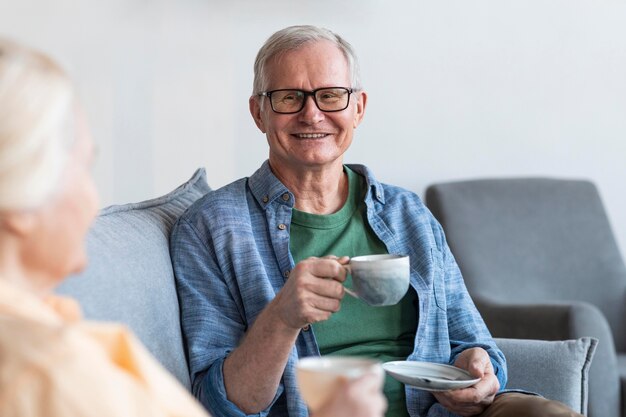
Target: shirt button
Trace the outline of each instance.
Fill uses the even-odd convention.
[[[288,278],[290,273],[290,270],[285,270],[283,274],[284,278]]]
[[[285,201],[289,201],[290,197],[288,193],[285,193],[282,195],[282,199]]]
[[[310,325],[308,324],[306,325],[301,329],[305,332],[308,332],[310,329]]]
[[[264,202],[262,203],[267,203],[269,201],[269,197],[268,196],[264,196],[262,200]]]
[[[278,225],[278,229],[283,230],[285,230],[287,228],[285,224],[282,223]]]

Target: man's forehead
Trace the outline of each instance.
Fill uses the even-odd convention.
[[[350,79],[349,67],[348,62],[342,50],[336,45],[326,40],[306,43],[297,48],[289,50],[276,54],[267,61],[266,72],[269,82],[275,81],[280,82],[287,78],[307,78],[313,76],[324,78],[331,78],[328,80],[342,83]]]

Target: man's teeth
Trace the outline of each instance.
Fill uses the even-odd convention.
[[[324,133],[319,133],[321,134],[297,134],[296,136],[299,138],[313,139],[318,138],[322,138],[328,135]]]

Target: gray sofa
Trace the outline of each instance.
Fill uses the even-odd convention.
[[[139,203],[114,206],[103,209],[93,225],[87,240],[90,263],[87,269],[77,276],[68,278],[58,289],[59,293],[73,296],[79,300],[88,319],[122,322],[132,329],[157,359],[188,389],[190,383],[179,317],[179,306],[169,254],[168,238],[171,227],[176,220],[191,203],[209,191],[204,170],[199,168],[190,180],[165,196]],[[581,338],[576,340],[554,341],[496,339],[509,361],[509,388],[528,390],[540,393],[546,397],[564,402],[574,409],[584,413],[587,407],[587,374],[596,344],[595,339]]]

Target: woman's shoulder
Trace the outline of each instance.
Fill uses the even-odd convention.
[[[0,386],[8,386],[16,381],[23,383],[34,378],[44,380],[50,380],[51,375],[58,372],[65,365],[65,358],[73,356],[72,345],[68,343],[66,327],[63,323],[55,323],[47,321],[40,321],[18,315],[2,313],[0,317],[0,358],[2,358],[2,366],[0,372]]]
[[[174,380],[158,364],[125,326],[114,324],[102,324],[83,321],[60,326],[43,323],[24,323],[22,319],[0,317],[0,354],[3,358],[3,365],[0,371],[0,387],[13,387],[9,402],[3,404],[6,415],[35,416],[24,411],[30,406],[31,410],[45,407],[46,415],[127,416],[142,410],[142,415],[165,416],[171,411],[169,402],[158,398],[155,386],[166,390],[177,399],[180,408],[194,411],[188,415],[203,415],[194,402]],[[0,389],[0,397],[7,393]]]

